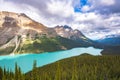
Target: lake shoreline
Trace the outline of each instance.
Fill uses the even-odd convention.
[[[47,52],[39,54],[33,54],[35,53],[31,54],[19,54],[12,56],[9,55],[5,56],[0,56],[0,67],[4,68],[5,67],[8,69],[12,69],[14,72],[14,67],[16,62],[20,68],[21,68],[23,72],[27,72],[31,70],[32,68],[32,66],[35,59],[37,62],[37,67],[39,67],[49,64],[56,62],[56,61],[71,57],[75,56],[79,56],[79,55],[84,53],[88,53],[92,55],[102,55],[99,53],[103,50],[101,49],[96,49],[92,47],[87,47],[89,48],[74,48],[69,50],[61,51],[51,52]]]

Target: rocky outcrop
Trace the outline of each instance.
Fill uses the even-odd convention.
[[[76,29],[74,30],[70,27],[66,25],[62,26],[56,26],[55,28],[55,32],[56,30],[57,34],[63,37],[74,40],[83,39],[87,39],[80,31]]]
[[[62,26],[57,26],[54,28],[57,34],[61,36],[62,37],[67,38],[73,40],[77,42],[83,46],[94,46],[94,42],[83,35],[80,31],[76,29],[74,30],[70,27],[66,25]]]
[[[7,12],[4,11],[0,12],[0,50],[6,49],[6,48],[10,47],[14,47],[13,51],[11,52],[15,52],[16,50],[19,46],[19,44],[23,42],[26,38],[33,39],[34,39],[39,36],[40,38],[40,36],[55,37],[57,36],[57,34],[55,30],[51,28],[49,28],[40,23],[37,22],[31,19],[26,15],[22,13],[18,14],[19,13]]]

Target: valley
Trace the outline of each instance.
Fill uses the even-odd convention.
[[[71,57],[80,55],[84,53],[91,53],[91,55],[96,55],[94,56],[98,55],[102,55],[99,53],[103,50],[101,49],[96,49],[92,47],[85,48],[81,48],[82,47],[78,48],[74,48],[69,50],[65,50],[52,52],[45,52],[40,54],[36,53],[19,54],[13,55],[0,56],[0,67],[4,69],[4,67],[7,69],[12,69],[10,70],[14,71],[14,67],[16,62],[17,64],[21,69],[22,71],[26,73],[27,72],[31,70],[32,70],[32,65],[35,60],[37,61],[37,66],[39,67],[49,64],[56,62],[56,61]]]
[[[82,32],[77,29],[72,29],[70,26],[66,25],[58,25],[54,27],[50,28],[29,18],[26,14],[20,13],[16,13],[4,11],[0,12],[0,80],[7,80],[8,78],[11,80],[64,80],[84,80],[82,79],[91,80],[119,80],[120,78],[120,73],[119,65],[120,67],[119,61],[120,59],[118,55],[120,55],[119,37],[114,38],[114,37],[97,40],[92,40],[86,37]],[[108,62],[110,61],[111,63]]]
[[[99,45],[95,42],[91,40],[86,37],[78,30],[74,30],[68,26],[66,25],[62,26],[58,26],[51,28],[49,28],[40,23],[37,22],[33,20],[26,15],[22,13],[18,13],[8,12],[3,11],[1,12],[0,13],[0,18],[1,22],[0,27],[0,55],[18,54],[33,53],[51,52],[62,50],[66,50],[78,47],[88,47],[92,46],[95,47],[99,47]]]

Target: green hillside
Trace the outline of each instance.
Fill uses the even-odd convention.
[[[112,46],[108,47],[104,48],[104,50],[100,53],[103,55],[120,55],[120,46]]]
[[[60,37],[56,37],[52,38],[43,37],[41,38],[35,38],[34,40],[26,39],[24,42],[24,44],[23,42],[17,50],[16,53],[34,53],[49,52],[61,50],[64,50],[69,49],[80,46],[81,45],[71,40],[64,38]]]
[[[49,52],[61,50],[66,50],[77,47],[82,46],[81,44],[76,42],[72,40],[61,37],[57,36],[59,37],[47,37],[45,36],[41,37],[37,37],[36,35],[36,38],[32,39],[27,38],[20,42],[18,47],[17,47],[15,51],[15,46],[12,46],[4,49],[0,49],[0,54],[9,54],[13,52],[13,50],[15,54],[30,53],[36,53]]]
[[[32,80],[33,77],[36,80],[120,80],[120,56],[93,56],[86,54],[85,55],[77,56],[79,57],[74,57],[62,60],[52,64],[44,66],[43,67],[34,69],[33,71],[26,74],[26,78],[30,80]]]
[[[76,57],[69,58],[62,60],[56,62],[42,67],[37,67],[36,60],[33,65],[33,70],[27,73],[23,74],[20,68],[19,68],[16,63],[15,70],[15,72],[14,73],[9,70],[0,68],[0,80],[32,80],[120,80],[120,56],[93,56],[88,54],[84,54]]]

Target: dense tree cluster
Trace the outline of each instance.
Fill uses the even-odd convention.
[[[50,38],[45,36],[43,37],[37,37],[34,39],[27,39],[22,43],[21,43],[19,47],[16,51],[15,53],[19,54],[26,53],[38,53],[47,52],[51,52],[56,51],[69,49],[82,46],[81,44],[76,42],[72,40],[67,39],[62,37],[56,36],[58,37],[54,37]],[[12,47],[11,49],[13,49]]]
[[[15,67],[15,71],[14,72],[11,70],[7,70],[4,68],[5,69],[0,68],[0,80],[25,80],[25,76],[22,72],[20,68],[20,66],[19,68],[16,62]]]
[[[22,73],[19,67],[15,63],[15,72],[10,71],[12,70],[7,70],[4,68],[5,69],[0,68],[0,80],[120,80],[120,56],[93,56],[86,54],[84,55],[83,55],[66,59],[58,61],[54,63],[41,67],[37,68],[36,65],[37,67],[36,61],[34,61],[33,66],[33,70],[27,73]]]

